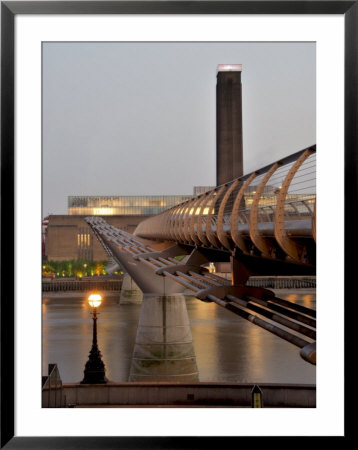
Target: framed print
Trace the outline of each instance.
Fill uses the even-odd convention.
[[[287,436],[348,436],[344,424],[344,314],[343,289],[347,293],[354,275],[352,265],[344,265],[344,256],[354,252],[353,240],[343,249],[348,236],[354,236],[352,219],[343,221],[344,206],[348,212],[356,203],[358,3],[345,1],[293,2],[205,1],[1,2],[1,446],[5,448],[199,448],[213,441],[230,438]],[[200,236],[199,222],[189,217],[200,204],[198,216],[225,213],[216,201],[240,190],[229,182],[242,175],[210,179],[210,144],[201,144],[193,130],[200,127],[200,109],[189,92],[199,92],[195,73],[207,64],[203,54],[213,59],[231,59],[230,46],[241,49],[238,55],[249,55],[253,64],[267,51],[266,70],[257,64],[263,78],[280,85],[281,91],[296,90],[295,85],[306,86],[302,92],[297,88],[297,104],[302,108],[291,131],[284,115],[289,114],[289,106],[279,109],[279,99],[271,97],[261,81],[249,92],[252,104],[259,98],[268,118],[276,108],[281,119],[274,125],[263,115],[257,115],[250,132],[258,140],[246,141],[246,147],[260,147],[260,132],[267,148],[276,147],[278,166],[263,152],[244,175],[251,171],[260,183],[245,185],[255,209],[263,192],[276,197],[293,180],[300,164],[316,152],[316,141],[297,148],[297,168],[288,155],[295,150],[280,154],[276,142],[283,141],[289,149],[296,129],[306,140],[315,140],[317,130],[317,372],[308,372],[309,381],[318,377],[315,407],[267,407],[258,412],[249,407],[231,408],[218,403],[215,408],[194,404],[194,393],[186,393],[186,404],[79,407],[77,386],[76,400],[65,400],[58,409],[42,404],[39,372],[60,357],[59,372],[68,360],[64,381],[80,378],[71,349],[81,348],[82,368],[90,347],[83,336],[94,336],[82,384],[91,384],[90,361],[95,351],[98,355],[96,297],[91,298],[92,319],[87,305],[77,304],[75,315],[69,319],[72,328],[63,328],[68,310],[50,299],[41,314],[41,279],[52,277],[44,281],[52,288],[61,278],[77,278],[70,283],[89,284],[106,269],[90,264],[102,255],[92,243],[93,235],[76,228],[73,249],[62,243],[46,249],[52,255],[44,265],[39,242],[43,242],[39,225],[49,227],[58,242],[72,228],[77,215],[113,215],[148,204],[152,208],[148,215],[161,212],[153,185],[162,190],[167,172],[176,195],[182,183],[203,184],[198,198],[189,195],[171,206],[175,218],[162,220],[161,225],[182,223],[177,235],[168,228],[183,248],[192,240],[197,248],[202,238],[210,249],[237,241],[245,247],[250,238],[255,245],[247,249],[247,257],[271,256],[267,241],[250,218],[251,228],[245,244],[235,235]],[[134,243],[135,212],[123,219],[122,232],[109,239],[105,232],[116,233],[112,226],[86,221],[111,255],[111,238],[141,258],[147,249],[146,266],[165,267],[166,275],[177,276],[177,271],[169,273],[170,254],[161,253],[162,262],[153,262],[153,247],[144,247],[145,226]],[[146,179],[151,180],[152,190],[141,197],[137,188],[135,204],[124,197],[110,197],[104,179],[117,178],[122,190],[134,179],[143,193]],[[135,363],[130,363],[131,381],[141,382],[141,376],[150,372],[137,334]],[[305,326],[298,327],[296,322],[302,316],[291,310],[285,323],[297,331],[284,337],[304,346],[296,334],[302,330],[312,337],[315,324],[305,316]],[[98,320],[98,346],[103,351],[100,332],[117,333],[110,328],[110,316],[117,323],[124,319],[105,308]],[[53,333],[51,339],[65,342],[55,357],[51,346],[40,349],[55,321],[58,331],[66,329],[67,339]],[[313,214],[306,191],[291,193],[291,203],[301,203],[290,208],[295,217],[303,208]],[[288,168],[277,191],[263,191],[275,170],[286,165]],[[311,261],[310,246],[297,256],[286,241],[280,244],[291,258],[298,257],[301,265]],[[106,368],[110,381],[129,372],[129,357],[117,370],[112,362]],[[195,373],[195,361],[187,347],[180,347],[184,355],[185,375]],[[52,201],[68,196],[68,217],[65,212],[51,214]],[[219,71],[244,72],[238,61],[217,61]],[[158,110],[165,111],[169,101],[179,105],[178,95],[186,99],[188,111],[178,105],[177,111],[157,116]],[[248,346],[257,367],[268,351]],[[94,178],[97,184],[93,191],[82,182],[73,183],[78,174],[86,172],[90,186]],[[218,346],[217,361],[227,368],[232,362]],[[121,342],[127,338],[134,345],[135,333],[123,326]],[[189,279],[190,271],[182,272],[182,285],[196,292]],[[200,158],[193,150],[187,155],[180,147],[206,147]],[[277,81],[279,68],[284,59],[287,83]],[[260,296],[260,314],[275,316]],[[117,346],[109,338],[104,345],[104,363],[107,364],[107,349]],[[158,152],[155,144],[160,140],[173,152]],[[112,164],[117,145],[128,149]],[[211,122],[208,141],[215,142],[215,124]],[[195,181],[195,167],[205,167],[199,182]],[[205,287],[201,272],[196,275],[196,286]],[[114,89],[119,79],[124,87],[119,96]],[[280,45],[288,49],[286,54],[270,50]],[[123,267],[135,266],[138,259],[122,262]],[[108,103],[98,102],[97,86]],[[189,128],[180,133],[183,115]],[[107,61],[122,60],[115,70]],[[212,294],[208,299],[220,305],[220,298]],[[76,146],[85,145],[85,152],[77,155]],[[131,160],[136,147],[143,153]],[[304,47],[305,58],[300,59],[299,46]],[[162,325],[166,341],[169,324]],[[231,281],[236,287],[247,280]],[[91,138],[86,135],[91,128],[96,131]],[[150,323],[141,335],[149,335]],[[98,161],[110,159],[103,168]],[[275,221],[275,239],[280,230]],[[121,128],[114,118],[120,114]],[[120,101],[127,106],[118,112]],[[212,273],[212,261],[205,272]],[[174,68],[165,74],[167,64]]]

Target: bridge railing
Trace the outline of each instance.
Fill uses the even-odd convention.
[[[163,240],[171,240],[186,244],[221,248],[231,251],[236,247],[244,253],[261,255],[276,258],[287,258],[306,263],[315,261],[315,238],[316,170],[316,147],[312,146],[258,170],[192,198],[158,215],[145,220],[138,225],[135,234],[144,238]]]

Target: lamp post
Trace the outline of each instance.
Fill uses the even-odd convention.
[[[105,366],[101,358],[101,354],[97,344],[97,307],[101,305],[102,297],[98,294],[91,294],[88,299],[88,304],[92,307],[93,323],[93,336],[92,347],[89,354],[89,358],[85,366],[84,374],[84,378],[81,382],[81,384],[104,384],[108,381],[105,375]]]

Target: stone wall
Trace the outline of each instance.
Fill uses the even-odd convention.
[[[208,382],[187,383],[153,382],[141,383],[129,382],[127,383],[114,383],[103,385],[88,385],[63,383],[63,391],[67,406],[76,406],[127,405],[159,405],[163,406],[172,405],[232,406],[251,407],[253,384],[220,383]],[[277,407],[314,408],[316,404],[316,389],[314,385],[272,384],[259,384],[262,393],[263,407]]]

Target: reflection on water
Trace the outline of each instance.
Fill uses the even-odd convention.
[[[58,364],[62,380],[66,382],[76,382],[83,379],[83,371],[92,343],[92,321],[90,308],[85,297],[64,297],[46,298],[50,300],[43,309],[43,374],[47,372],[47,364],[54,362]],[[119,306],[118,297],[104,295],[103,302],[99,310],[99,315],[97,323],[98,335],[98,343],[106,368],[106,375],[108,379],[115,381],[126,381],[128,377],[138,321],[140,305],[123,305]]]
[[[299,355],[299,348],[277,337],[213,303],[204,303],[194,298],[186,297],[187,307],[200,381],[315,383],[315,367],[304,361]],[[62,296],[48,297],[43,299],[43,374],[47,373],[47,363],[57,363],[63,382],[79,382],[83,377],[84,367],[92,341],[92,321],[89,307],[85,297]],[[139,321],[141,305],[133,303],[119,304],[118,297],[109,292],[99,309],[98,330],[98,345],[101,351],[106,368],[106,375],[110,381],[128,381]],[[299,291],[277,291],[278,296],[315,309],[315,290],[303,289]]]

